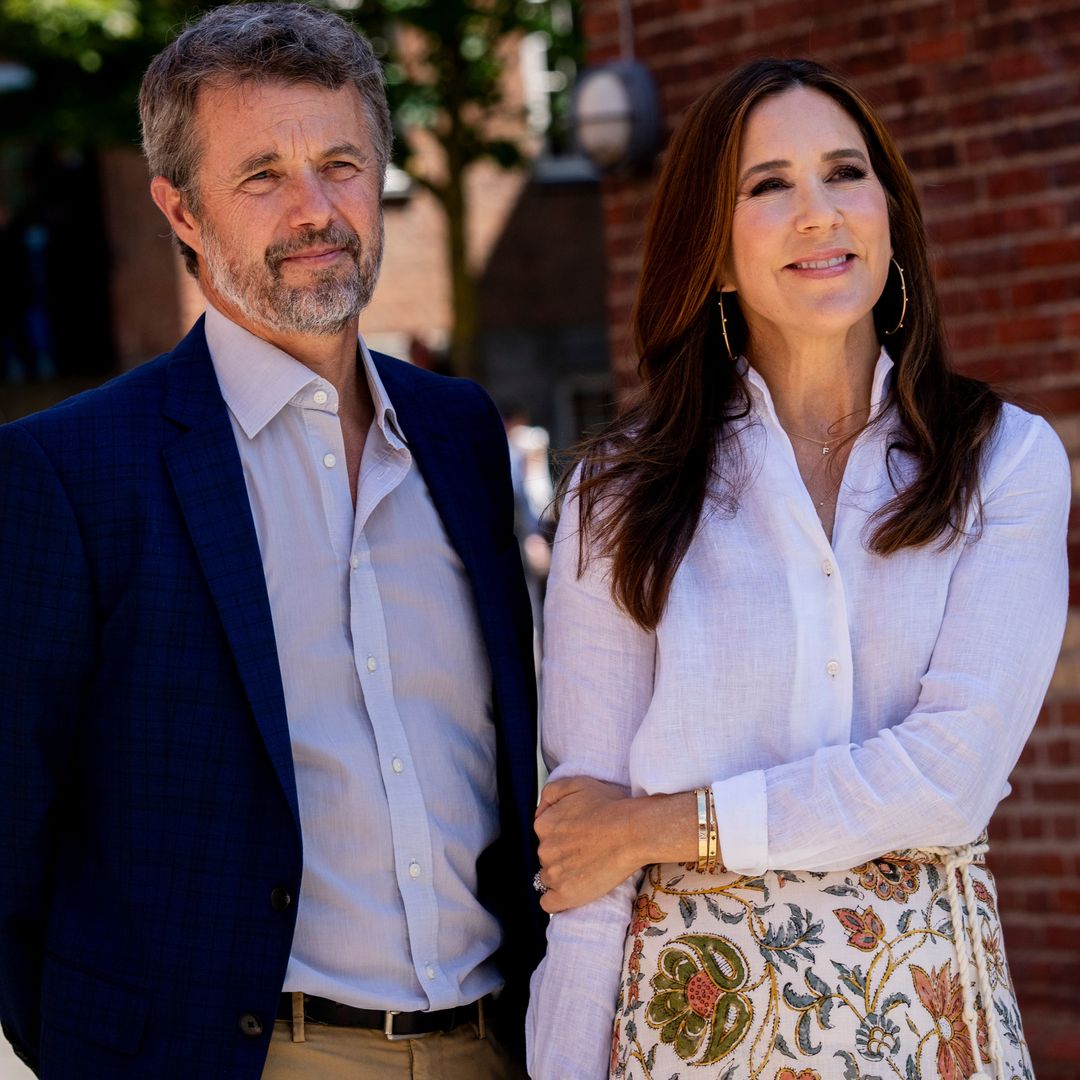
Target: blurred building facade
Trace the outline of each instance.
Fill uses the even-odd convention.
[[[881,111],[915,175],[922,199],[953,352],[961,370],[1003,385],[1026,406],[1047,415],[1066,444],[1080,485],[1080,10],[1074,0],[854,0],[843,5],[815,0],[583,0],[583,18],[590,66],[626,57],[627,45],[655,77],[669,131],[686,107],[738,62],[764,55],[811,57],[848,74]],[[1000,806],[991,825],[991,857],[1000,892],[1009,958],[1040,1080],[1074,1080],[1080,1073],[1080,821],[1080,612],[1073,606],[1058,670],[1032,739],[1012,777],[1013,795]],[[609,335],[617,384],[628,389],[636,380],[627,326],[639,268],[644,223],[656,170],[648,176],[604,180],[603,210],[608,276]],[[1073,511],[1069,551],[1076,566],[1080,519]]]
[[[203,310],[202,295],[175,252],[163,218],[150,200],[145,163],[134,147],[109,147],[57,154],[48,146],[25,145],[0,153],[0,248],[13,249],[25,266],[2,293],[8,323],[20,327],[18,338],[0,338],[0,422],[42,407],[171,348]],[[557,446],[575,442],[582,428],[601,420],[613,395],[605,310],[605,264],[598,184],[595,172],[582,157],[557,153],[542,135],[550,83],[540,34],[507,40],[503,119],[496,133],[523,145],[529,167],[507,170],[483,161],[472,167],[467,178],[469,260],[478,281],[478,376],[498,402],[513,402],[550,431]],[[382,273],[374,300],[361,316],[360,328],[371,347],[443,370],[452,317],[446,216],[434,196],[399,170],[391,170],[385,197],[386,246]],[[421,174],[439,175],[439,148],[420,131],[406,133]]]

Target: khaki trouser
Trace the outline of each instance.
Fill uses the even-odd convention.
[[[303,1024],[303,1042],[293,1042],[293,1024],[286,1020],[277,1020],[261,1080],[427,1080],[525,1080],[525,1072],[506,1053],[488,1030],[485,1038],[479,1038],[476,1027],[467,1023],[448,1033],[437,1032],[418,1038],[389,1041],[382,1032],[366,1029],[337,1027],[309,1022]]]

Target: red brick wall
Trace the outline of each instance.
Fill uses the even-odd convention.
[[[955,360],[967,371],[1005,384],[1051,418],[1074,458],[1080,459],[1080,7],[1075,0],[848,0],[726,0],[630,0],[635,54],[655,75],[670,128],[687,105],[736,63],[758,55],[809,56],[847,73],[878,107],[900,143],[921,191]],[[1001,889],[1010,957],[1040,1080],[1080,1076],[1080,1040],[1074,1030],[1080,1004],[1080,620],[1072,611],[1063,654],[1043,715],[1013,778],[1014,795],[1001,806],[992,824],[993,863]],[[643,222],[653,188],[653,178],[606,180],[603,199],[609,272],[608,305],[615,372],[624,386],[634,382],[627,323],[638,272]],[[589,63],[615,59],[619,53],[621,0],[583,0]],[[1074,515],[1074,544],[1080,545],[1080,516]]]

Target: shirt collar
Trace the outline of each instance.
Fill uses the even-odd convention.
[[[886,400],[892,381],[894,363],[883,345],[877,359],[872,383],[871,398],[870,421],[877,419]],[[736,363],[737,372],[746,379],[755,395],[769,416],[778,423],[770,392],[764,379],[749,363],[746,358],[740,355]]]
[[[240,326],[207,303],[205,323],[206,340],[223,399],[248,439],[254,439],[263,428],[288,405],[303,407],[315,401],[308,389],[324,390],[327,396],[320,407],[337,414],[337,389],[298,360]],[[376,424],[389,444],[397,450],[407,447],[396,414],[365,342],[358,335],[358,350],[373,402]]]

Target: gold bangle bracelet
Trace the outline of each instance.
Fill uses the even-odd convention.
[[[718,858],[718,825],[716,817],[714,800],[711,786],[708,790],[708,854],[706,868],[706,872],[711,874],[716,871]]]
[[[708,794],[710,789],[700,788],[695,791],[697,801],[698,851],[697,867],[698,871],[704,871],[708,861],[709,845],[709,815],[708,811],[709,801]]]

